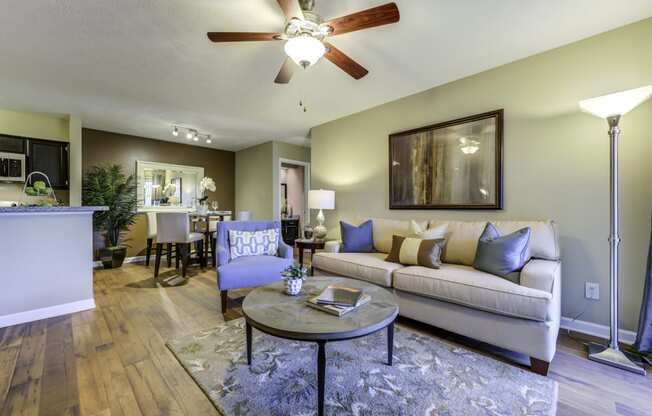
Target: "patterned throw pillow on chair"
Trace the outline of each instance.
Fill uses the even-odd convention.
[[[279,229],[265,229],[267,230],[250,231],[229,230],[229,236],[230,256],[232,260],[239,257],[264,255],[275,256],[278,250],[279,233]]]

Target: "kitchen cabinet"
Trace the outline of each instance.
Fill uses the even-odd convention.
[[[26,140],[25,138],[0,134],[0,152],[9,153],[25,154],[26,146]]]
[[[52,187],[56,189],[69,189],[69,176],[68,172],[69,156],[69,144],[66,142],[62,142],[30,139],[28,146],[28,174],[37,171],[43,172],[49,177]],[[32,185],[34,181],[45,180],[38,175],[36,175],[30,179],[29,185]]]

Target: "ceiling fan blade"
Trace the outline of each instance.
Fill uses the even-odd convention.
[[[280,84],[288,84],[294,72],[297,67],[291,59],[291,58],[287,57],[284,62],[281,68],[274,81],[275,83]]]
[[[214,42],[228,42],[251,41],[266,41],[279,40],[280,33],[266,33],[244,32],[208,32],[207,35],[210,40]]]
[[[288,21],[294,18],[304,20],[304,15],[301,8],[298,0],[277,0],[277,1]]]
[[[357,80],[368,74],[367,70],[331,44],[327,42],[323,42],[328,49],[324,56],[327,59],[336,65],[351,76]]]
[[[399,10],[395,3],[389,3],[380,6],[348,15],[333,19],[324,23],[334,29],[331,36],[384,25],[398,22],[400,18]]]

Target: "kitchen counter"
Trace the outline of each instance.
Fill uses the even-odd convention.
[[[0,328],[41,319],[72,313],[94,308],[93,287],[93,227],[92,220],[94,212],[106,210],[106,207],[1,207],[0,215]]]
[[[32,214],[55,213],[84,213],[109,210],[107,207],[99,206],[81,206],[77,207],[61,206],[50,207],[28,206],[17,206],[15,207],[0,207],[0,215],[5,214]]]

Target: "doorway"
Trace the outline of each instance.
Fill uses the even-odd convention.
[[[282,223],[283,240],[288,244],[294,245],[294,241],[301,236],[304,225],[309,221],[309,213],[307,203],[307,194],[310,187],[310,181],[309,163],[285,159],[281,159],[279,169],[279,193],[278,197],[280,218]]]

